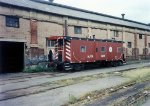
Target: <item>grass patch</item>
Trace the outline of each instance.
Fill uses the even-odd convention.
[[[140,68],[138,69],[137,69],[129,71],[123,72],[122,75],[123,77],[127,77],[131,79],[131,80],[135,80],[137,82],[141,82],[146,80],[150,80],[150,68]]]
[[[43,67],[39,65],[35,65],[37,66],[33,66],[27,67],[22,71],[26,73],[31,73],[44,72],[52,72],[56,70],[56,68],[52,67]]]
[[[57,81],[57,84],[60,85],[64,84],[65,85],[70,85],[83,82],[94,80],[107,77],[109,75],[101,73],[100,74],[92,75],[83,76],[79,77],[71,78],[60,80]]]
[[[74,95],[70,94],[69,95],[69,103],[72,104],[76,103],[77,101],[77,99]]]
[[[123,83],[117,86],[101,90],[99,90],[93,91],[84,95],[77,100],[77,102],[74,102],[74,106],[77,106],[82,104],[83,105],[89,103],[90,101],[97,100],[97,98],[102,98],[107,96],[113,93],[114,92],[116,92],[120,90],[121,89],[126,89],[124,88],[129,87],[135,85],[137,83],[150,80],[150,68],[148,67],[149,68],[145,67],[147,68],[140,68],[127,71],[121,72],[114,72],[108,73],[104,75],[102,73],[103,78],[104,76],[107,77],[112,75],[116,76],[120,76],[130,78],[130,81]],[[92,75],[94,76],[90,76],[90,78],[94,77],[94,79],[96,78],[97,80],[98,76],[99,75]],[[83,78],[82,80],[86,79],[90,79],[87,77]],[[150,89],[148,88],[150,87],[146,88],[144,89]],[[121,101],[120,99],[119,101]],[[68,103],[67,105],[69,105]],[[88,99],[89,98],[91,99]]]
[[[131,81],[129,82],[122,83],[121,85],[120,85],[113,87],[105,89],[92,91],[86,94],[85,94],[76,100],[76,102],[71,102],[73,103],[67,102],[69,103],[62,106],[76,106],[87,105],[85,104],[92,102],[90,101],[98,100],[96,99],[100,98],[98,99],[103,98],[110,95],[115,92],[119,91],[119,90],[124,88],[122,87],[129,87],[136,84],[135,82]]]
[[[143,89],[145,90],[149,90],[150,92],[150,86],[147,86]]]

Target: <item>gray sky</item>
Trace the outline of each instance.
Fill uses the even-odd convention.
[[[55,3],[64,4],[66,5],[75,7],[92,11],[97,12],[114,16],[121,17],[122,12],[123,13],[127,14],[125,16],[126,19],[128,19],[144,23],[150,23],[150,0],[54,0]]]

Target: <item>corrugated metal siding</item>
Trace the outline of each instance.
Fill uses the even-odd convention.
[[[84,10],[77,9],[73,8],[71,10],[71,6],[69,9],[68,6],[64,6],[56,4],[44,4],[28,0],[0,0],[1,3],[5,3],[14,5],[18,6],[25,7],[38,10],[47,12],[61,15],[68,16],[72,17],[85,19],[90,20],[103,22],[108,23],[115,24],[119,25],[132,27],[144,29],[150,30],[150,26],[147,25],[142,23],[132,21],[128,20],[123,20],[123,19],[102,14],[101,16],[101,14],[87,11],[87,12]]]

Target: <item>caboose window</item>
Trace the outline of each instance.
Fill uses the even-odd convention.
[[[98,48],[96,48],[96,52],[98,52]]]
[[[86,46],[81,46],[80,48],[80,52],[86,52]]]
[[[82,28],[79,26],[74,26],[74,34],[82,34]]]
[[[118,53],[122,53],[123,50],[122,47],[118,47],[117,50]]]
[[[101,47],[101,52],[105,52],[105,50],[106,52],[105,47]]]

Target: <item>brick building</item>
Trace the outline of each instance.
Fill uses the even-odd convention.
[[[68,6],[40,0],[0,0],[0,44],[1,54],[0,63],[1,70],[8,70],[12,69],[17,71],[24,68],[24,63],[25,65],[43,60],[47,60],[46,59],[49,49],[53,47],[53,42],[48,41],[46,38],[53,35],[62,36],[66,35],[70,36],[79,37],[89,38],[94,36],[99,39],[112,39],[124,41],[124,52],[128,60],[133,59],[148,59],[150,56],[150,25],[142,23],[117,17],[107,15],[85,10]],[[18,66],[19,64],[20,68],[14,69],[10,66],[6,68],[2,68],[9,64]]]

